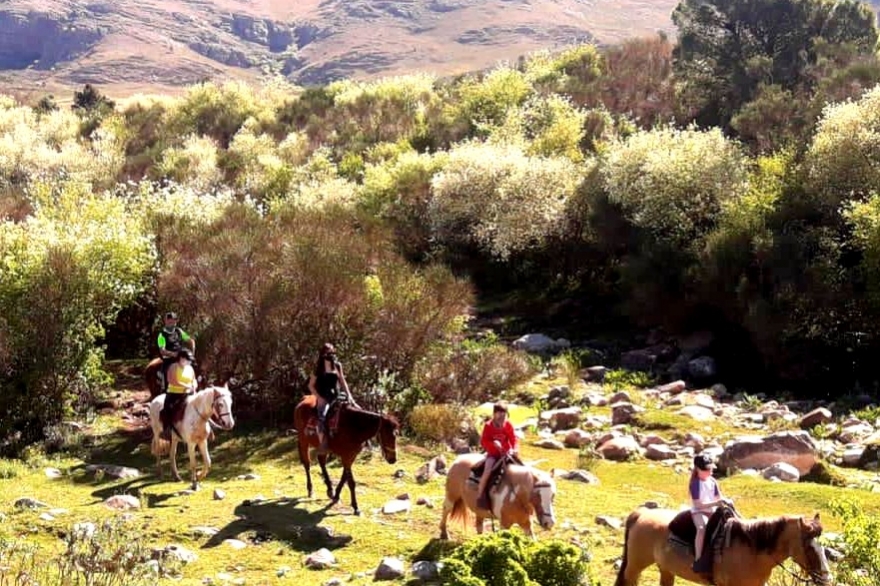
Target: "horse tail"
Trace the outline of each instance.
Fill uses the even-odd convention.
[[[470,517],[470,512],[463,498],[459,497],[454,503],[450,515],[451,519],[460,521],[466,527]]]
[[[628,542],[631,529],[638,520],[640,515],[638,511],[633,511],[628,517],[625,524],[625,531],[623,549],[623,553],[621,561],[621,565],[615,582],[615,586],[626,586],[625,578],[625,574],[627,567],[627,553],[629,544]]]
[[[164,456],[170,453],[170,441],[166,440],[162,438],[155,434],[151,443],[151,453],[155,456],[159,457]]]

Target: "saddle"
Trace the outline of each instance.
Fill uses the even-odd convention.
[[[491,489],[499,484],[504,475],[509,464],[523,465],[522,461],[516,456],[509,454],[507,456],[498,460],[495,464],[491,472],[487,485],[487,496],[490,502],[490,510],[491,508]],[[484,457],[471,468],[467,482],[478,486],[486,464],[486,458]]]
[[[738,516],[734,508],[727,505],[719,505],[707,521],[704,549],[710,547],[714,557],[720,555],[725,543],[729,527],[728,521]],[[669,543],[686,551],[692,559],[695,554],[696,525],[693,520],[692,513],[690,509],[681,512],[670,522],[669,527],[670,535],[668,539]],[[711,573],[707,578],[713,583]]]
[[[338,429],[341,412],[343,407],[348,402],[337,399],[329,404],[328,411],[326,418],[326,425],[328,432],[331,436],[335,435]],[[305,431],[307,436],[317,436],[320,423],[317,415],[317,411],[313,410],[307,422]]]

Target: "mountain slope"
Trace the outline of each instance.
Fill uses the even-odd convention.
[[[172,88],[211,77],[253,78],[276,71],[301,84],[321,83],[342,77],[361,78],[420,70],[443,75],[489,66],[501,59],[513,60],[529,51],[587,41],[610,43],[629,37],[671,30],[670,15],[676,0],[295,0],[291,3],[274,0],[8,0],[0,5],[0,82],[8,89],[38,93],[92,83],[113,94]]]

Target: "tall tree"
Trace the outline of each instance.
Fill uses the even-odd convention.
[[[829,44],[850,46],[854,55],[863,55],[874,51],[878,38],[875,15],[871,8],[857,0],[830,1],[826,0],[682,0],[673,13],[673,21],[679,29],[679,43],[674,52],[674,71],[684,90],[683,95],[695,118],[701,124],[726,126],[740,108],[753,99],[762,84],[779,86],[783,90],[797,91],[810,88],[817,80],[810,74],[821,57],[819,48]]]

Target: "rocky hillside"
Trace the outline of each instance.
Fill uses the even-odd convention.
[[[0,82],[7,88],[43,93],[49,89],[94,83],[115,94],[139,90],[168,89],[218,76],[252,78],[278,71],[299,84],[313,84],[343,77],[365,77],[421,70],[450,75],[487,66],[501,59],[513,60],[529,51],[586,41],[611,44],[624,38],[671,29],[670,15],[675,0],[430,0],[301,0],[292,4],[262,0],[8,0],[0,5]]]

